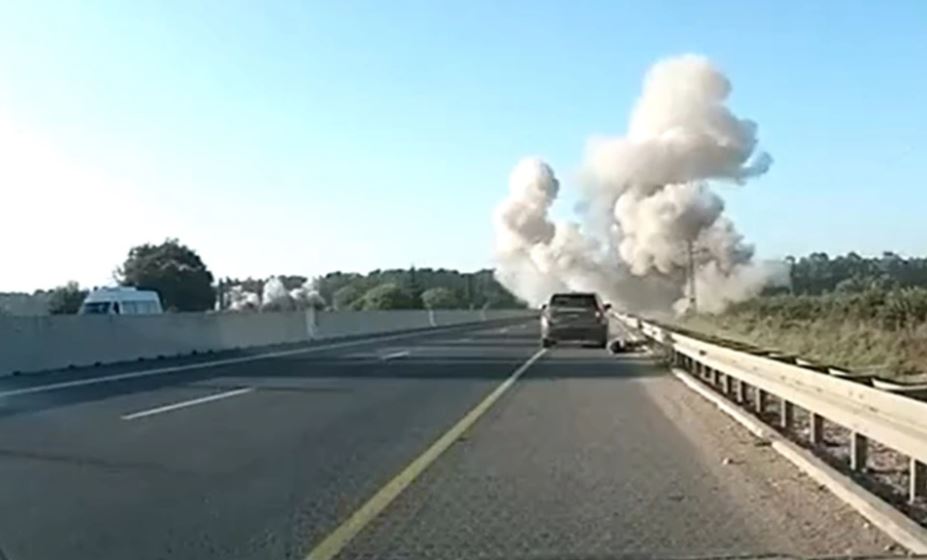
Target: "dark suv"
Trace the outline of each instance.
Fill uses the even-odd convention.
[[[541,342],[543,347],[549,347],[560,341],[577,341],[592,343],[601,348],[606,348],[608,340],[608,321],[607,312],[610,308],[610,304],[603,304],[596,293],[587,293],[571,292],[553,294],[548,303],[542,306],[541,325]]]

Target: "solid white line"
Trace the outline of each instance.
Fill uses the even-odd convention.
[[[0,392],[0,398],[24,395],[61,389],[150,376],[162,374],[201,369],[234,364],[246,363],[271,358],[310,353],[332,349],[355,346],[383,341],[420,336],[426,333],[414,332],[372,338],[368,338],[284,351],[272,352],[241,357],[216,360],[208,362],[158,368],[117,374],[94,378],[66,381],[39,386],[27,387]]]
[[[255,390],[252,386],[240,389],[232,390],[199,398],[175,403],[133,413],[122,416],[122,420],[132,420],[193,406],[249,393]]]
[[[331,560],[371,521],[378,515],[457,440],[518,380],[527,369],[546,353],[546,349],[539,349],[488,395],[436,441],[421,455],[414,460],[317,545],[309,553],[306,560]]]
[[[397,358],[405,357],[409,355],[411,351],[405,350],[401,351],[395,352],[381,356],[381,360],[386,361]]]

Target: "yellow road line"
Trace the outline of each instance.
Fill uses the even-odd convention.
[[[378,515],[467,430],[512,386],[525,371],[545,353],[547,349],[540,349],[521,365],[502,383],[437,440],[421,455],[413,461],[316,546],[307,556],[306,560],[331,560],[371,521]]]

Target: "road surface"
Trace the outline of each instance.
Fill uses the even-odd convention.
[[[345,530],[343,524],[506,380],[515,380],[466,432],[360,529],[327,550],[338,558],[615,557],[630,554],[686,556],[774,553],[821,555],[886,552],[891,542],[684,387],[645,355],[614,357],[602,350],[561,346],[539,354],[535,323],[475,328],[317,346],[309,352],[150,375],[135,375],[142,365],[0,379],[0,556],[16,560],[162,558],[207,559],[303,558]]]

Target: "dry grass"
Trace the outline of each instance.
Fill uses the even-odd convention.
[[[688,328],[794,354],[816,361],[874,373],[887,377],[906,376],[927,372],[927,322],[908,321],[902,327],[890,328],[876,312],[870,319],[860,318],[856,312],[847,312],[844,306],[839,314],[826,312],[826,306],[817,313],[801,313],[779,312],[776,306],[767,301],[760,305],[739,305],[720,315],[701,315],[686,318],[680,322]],[[789,299],[786,306],[792,311],[798,298],[780,298],[781,302]]]

